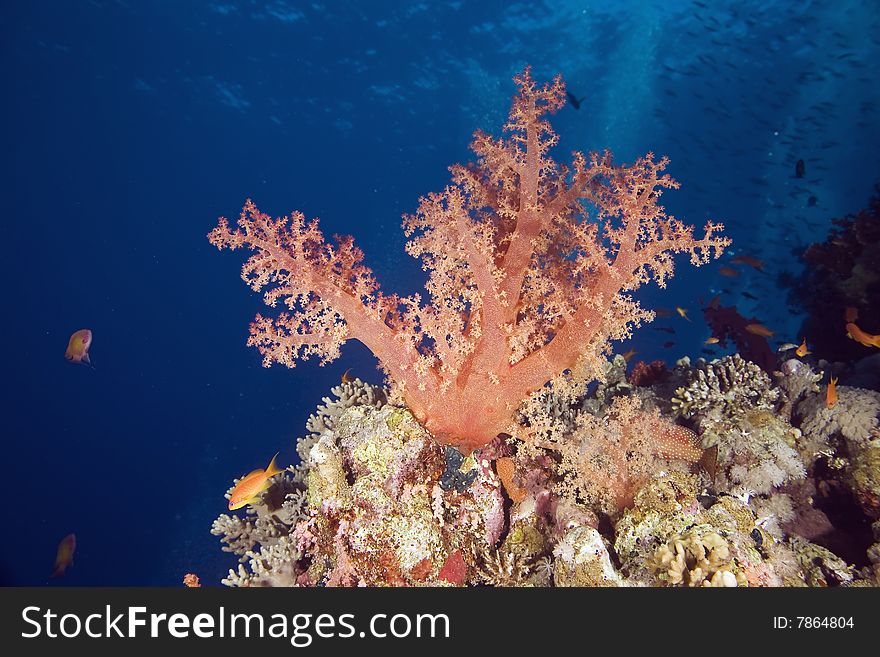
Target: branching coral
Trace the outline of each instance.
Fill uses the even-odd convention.
[[[655,360],[649,363],[640,360],[634,366],[628,377],[628,381],[636,386],[644,387],[648,387],[665,381],[669,378],[670,374],[665,362],[661,360]]]
[[[531,570],[521,556],[512,552],[492,551],[485,556],[477,554],[473,556],[477,562],[476,572],[479,579],[483,584],[498,587],[522,586]]]
[[[672,402],[675,410],[688,419],[699,415],[703,424],[717,421],[726,416],[739,414],[748,410],[773,410],[778,397],[778,391],[772,387],[769,377],[756,365],[735,354],[709,363],[701,362],[691,371],[689,384],[677,390]]]
[[[613,165],[610,154],[574,154],[571,166],[558,165],[549,154],[558,139],[545,117],[564,105],[566,97],[561,77],[540,88],[527,70],[515,79],[519,89],[505,126],[509,139],[495,139],[478,131],[472,143],[476,163],[451,168],[453,182],[442,191],[422,198],[416,213],[404,219],[408,254],[421,259],[428,273],[427,299],[384,294],[350,236],[327,241],[315,222],[298,213],[274,220],[248,200],[234,230],[224,218],[208,237],[217,248],[248,248],[254,251],[243,267],[243,279],[273,307],[283,303],[287,310],[275,319],[257,316],[248,341],[262,352],[265,365],[280,363],[292,367],[299,358],[318,357],[322,363],[335,359],[346,339],[359,339],[376,355],[394,387],[418,419],[439,440],[468,452],[487,444],[511,425],[519,402],[564,370],[575,369],[588,378],[595,375],[610,341],[629,337],[632,326],[653,318],[629,293],[652,280],[662,287],[673,272],[673,254],[686,252],[695,266],[706,262],[729,244],[720,224],[707,222],[703,238],[694,237],[692,229],[668,214],[659,202],[662,191],[679,185],[663,172],[668,162],[649,154],[629,166]]]
[[[305,494],[294,478],[285,473],[275,477],[272,486],[261,495],[258,503],[250,506],[245,517],[222,515],[214,522],[211,533],[220,537],[225,544],[223,550],[238,555],[242,564],[223,581],[229,586],[292,586],[296,584],[299,573],[297,563],[301,555],[296,547],[290,540],[290,535],[295,527],[305,516]]]
[[[665,575],[666,580],[670,586],[699,586],[734,587],[747,583],[744,576],[735,574],[728,542],[717,533],[708,529],[703,531],[695,527],[676,537],[658,549],[649,565]]]
[[[387,396],[382,388],[364,382],[358,378],[351,380],[346,380],[330,390],[337,399],[332,401],[329,397],[322,397],[323,402],[309,418],[306,425],[308,430],[317,435],[327,430],[332,430],[338,417],[345,409],[355,406],[368,406],[380,409],[387,401]]]
[[[322,398],[323,402],[309,418],[305,426],[312,434],[298,439],[297,444],[297,452],[301,461],[294,467],[295,477],[298,482],[304,483],[308,473],[309,453],[317,440],[324,432],[332,430],[339,415],[348,408],[360,405],[381,408],[387,401],[387,396],[384,389],[364,382],[360,378],[344,381],[330,390],[337,399],[333,400],[326,396]]]

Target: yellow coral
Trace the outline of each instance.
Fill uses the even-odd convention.
[[[716,586],[731,587],[748,585],[744,576],[736,571],[735,564],[731,558],[729,544],[721,535],[707,528],[694,527],[658,548],[649,565],[656,571],[664,575],[670,586]]]

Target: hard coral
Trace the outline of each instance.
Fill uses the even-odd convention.
[[[319,432],[299,441],[307,466],[272,477],[272,485],[240,516],[220,516],[213,530],[242,563],[222,581],[230,586],[406,586],[493,585],[497,586],[790,585],[861,585],[875,583],[880,561],[880,475],[880,402],[877,393],[841,385],[837,404],[831,408],[808,385],[785,383],[788,376],[811,382],[815,376],[801,368],[782,367],[780,387],[805,435],[776,412],[780,397],[757,366],[732,358],[692,368],[682,359],[666,385],[638,389],[619,385],[623,369],[610,365],[603,392],[559,379],[529,399],[545,412],[545,425],[534,407],[527,415],[533,423],[468,457],[435,441],[407,409],[384,401],[384,392],[359,383],[335,388],[339,401],[325,401],[308,425]],[[691,395],[690,420],[703,430],[702,440],[718,445],[715,477],[687,466],[701,453],[693,431],[672,423],[652,397],[690,383],[707,393]],[[451,475],[454,485],[443,486],[444,476]],[[873,519],[874,535],[864,533]]]
[[[764,541],[753,512],[742,500],[732,496],[719,497],[707,509],[698,501],[696,479],[679,473],[672,473],[667,477],[653,479],[637,495],[634,508],[626,512],[615,526],[616,539],[614,547],[620,560],[620,572],[631,580],[654,586],[761,586],[804,585],[803,574],[793,553],[785,545]]]
[[[691,528],[658,549],[650,563],[657,571],[663,573],[669,585],[698,586],[734,587],[748,584],[743,573],[734,574],[735,566],[732,559],[728,542],[719,534],[704,526]]]
[[[701,427],[720,420],[724,417],[757,410],[773,411],[780,393],[771,386],[770,378],[756,365],[743,359],[738,353],[706,363],[701,360],[690,372],[688,385],[677,389],[672,400],[673,408],[686,418],[700,417]]]
[[[720,224],[707,222],[703,238],[695,238],[692,229],[668,214],[658,202],[663,189],[679,185],[663,172],[668,160],[648,154],[629,166],[614,165],[610,154],[574,154],[572,166],[558,165],[548,153],[558,140],[545,117],[566,104],[565,88],[560,77],[539,88],[527,69],[515,79],[518,89],[505,129],[511,137],[499,140],[477,131],[472,146],[477,162],[451,168],[453,182],[442,191],[422,198],[416,214],[404,218],[408,254],[420,258],[429,274],[427,304],[418,296],[385,295],[350,236],[327,242],[315,222],[298,213],[274,220],[248,200],[234,230],[224,217],[208,237],[217,248],[249,248],[255,252],[243,266],[243,279],[274,308],[280,301],[288,310],[275,319],[259,316],[251,326],[250,344],[260,349],[266,366],[276,362],[292,367],[299,358],[317,357],[324,363],[336,358],[345,340],[359,339],[376,355],[395,389],[415,415],[437,439],[467,452],[487,444],[511,425],[520,401],[568,368],[594,377],[610,341],[629,337],[632,327],[653,318],[629,293],[652,279],[662,287],[673,272],[673,254],[686,252],[695,266],[706,262],[729,244]]]

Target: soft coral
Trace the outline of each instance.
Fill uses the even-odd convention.
[[[663,172],[668,160],[649,154],[629,166],[613,166],[610,154],[574,154],[571,166],[558,165],[548,153],[559,139],[543,116],[563,106],[566,92],[560,77],[538,88],[527,69],[515,79],[519,87],[505,129],[511,137],[499,140],[477,131],[472,146],[477,162],[451,168],[453,181],[444,191],[423,197],[415,214],[404,218],[409,254],[421,258],[428,275],[428,299],[384,295],[349,236],[326,242],[315,221],[307,222],[301,213],[274,220],[247,202],[234,231],[224,218],[208,237],[219,248],[247,247],[255,251],[243,267],[243,278],[274,307],[280,300],[291,311],[271,320],[260,315],[252,325],[249,343],[259,348],[267,365],[277,361],[292,367],[296,359],[316,355],[324,362],[335,359],[344,340],[359,339],[376,355],[387,375],[415,415],[437,439],[467,452],[486,444],[511,425],[517,407],[528,394],[569,368],[593,374],[610,341],[629,337],[632,325],[654,318],[627,294],[652,278],[662,287],[673,271],[673,253],[689,251],[692,264],[702,264],[729,244],[718,223],[708,222],[701,240],[657,203],[662,190],[679,186]],[[592,222],[584,203],[595,212]]]

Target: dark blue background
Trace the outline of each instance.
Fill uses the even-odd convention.
[[[699,302],[723,288],[745,313],[755,313],[784,340],[796,340],[800,319],[786,309],[777,274],[798,269],[797,252],[826,233],[831,217],[863,207],[878,176],[878,80],[880,5],[870,0],[833,2],[325,2],[6,2],[0,12],[2,84],[3,320],[4,367],[2,469],[5,503],[0,551],[0,583],[47,584],[58,540],[75,531],[79,543],[74,565],[57,584],[177,585],[188,570],[215,584],[234,562],[208,530],[225,505],[223,494],[235,476],[265,465],[276,450],[289,463],[308,414],[349,366],[360,377],[380,381],[370,353],[352,343],[332,366],[263,370],[258,353],[245,347],[248,323],[262,303],[237,277],[242,255],[217,252],[204,238],[221,214],[234,218],[249,196],[267,213],[320,216],[326,233],[353,233],[386,289],[413,292],[423,281],[419,265],[404,254],[399,215],[415,210],[420,195],[443,188],[449,163],[467,160],[470,135],[477,127],[499,134],[514,88],[511,77],[529,63],[540,81],[560,71],[584,106],[563,108],[552,122],[563,138],[556,156],[565,161],[569,151],[610,148],[625,162],[649,150],[672,157],[671,172],[684,187],[663,197],[669,210],[692,224],[713,217],[726,221],[736,252],[764,258],[768,274],[747,271],[735,282],[718,276],[716,265],[697,271],[683,264],[669,290],[642,295],[652,305],[688,307],[696,321],[659,320],[677,330],[672,349],[660,347],[671,336],[645,328],[631,342],[644,358],[698,355],[708,331],[699,320]],[[92,328],[94,370],[72,365],[62,357],[71,332]],[[794,162],[805,159],[807,178],[793,180]],[[759,297],[758,302],[736,297],[744,289]]]

